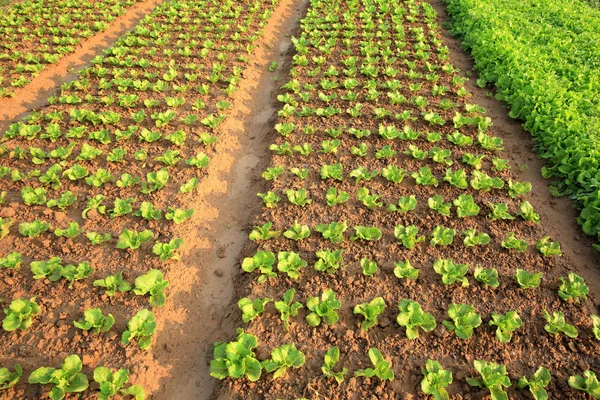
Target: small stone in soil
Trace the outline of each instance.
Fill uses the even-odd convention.
[[[223,271],[220,269],[216,269],[215,271],[214,269],[214,274],[218,277],[222,277],[223,275]]]

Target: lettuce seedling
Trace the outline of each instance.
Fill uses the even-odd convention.
[[[139,248],[142,244],[149,241],[153,239],[154,235],[151,230],[146,230],[139,232],[126,229],[125,228],[119,236],[116,246],[117,249],[125,249],[129,248],[134,250]]]
[[[315,252],[318,259],[314,265],[315,270],[320,271],[324,271],[333,274],[340,266],[343,260],[342,255],[343,250],[337,250],[333,251],[326,249]]]
[[[340,352],[338,347],[334,346],[329,349],[326,353],[324,357],[324,362],[321,368],[322,372],[325,377],[329,378],[333,377],[339,385],[344,381],[345,377],[348,373],[348,369],[344,367],[340,372],[334,372],[333,369],[339,361],[340,357]]]
[[[457,232],[452,228],[445,228],[441,226],[436,226],[432,232],[432,237],[429,243],[434,246],[437,245],[444,246],[452,244],[455,236]]]
[[[82,217],[86,219],[88,218],[88,214],[91,210],[95,210],[100,214],[104,215],[106,212],[106,206],[101,204],[105,198],[106,197],[100,194],[93,197],[88,200],[86,208],[84,209],[82,213]]]
[[[509,164],[509,160],[508,159],[504,159],[497,157],[496,157],[492,159],[493,169],[500,172],[512,168],[507,164]],[[529,182],[525,182],[526,185]],[[512,195],[510,196],[514,198]],[[510,178],[509,181],[510,183]]]
[[[31,261],[30,266],[34,279],[41,279],[46,278],[53,282],[58,281],[62,276],[64,268],[61,263],[61,258],[57,257],[52,257],[51,259],[44,261]]]
[[[325,239],[329,239],[331,243],[341,243],[344,239],[343,232],[347,230],[347,225],[345,221],[340,222],[333,222],[328,225],[322,224],[316,225],[314,229],[322,234]]]
[[[472,195],[461,195],[452,202],[457,208],[457,214],[459,218],[463,218],[468,217],[475,216],[479,214],[480,208],[474,201]]]
[[[415,209],[417,205],[416,197],[414,195],[410,196],[404,196],[399,198],[397,205],[392,204],[388,204],[386,210],[392,212],[397,212],[402,214],[411,211]]]
[[[303,180],[307,178],[309,173],[309,169],[307,168],[302,168],[292,167],[291,169],[290,167],[290,172],[295,175],[295,176],[301,180]]]
[[[294,302],[295,293],[295,289],[291,288],[284,293],[283,300],[275,302],[274,303],[275,308],[280,312],[280,318],[284,323],[286,331],[290,330],[289,329],[289,321],[291,317],[296,317],[298,314],[298,310],[304,306],[298,301]]]
[[[84,317],[78,321],[74,321],[73,324],[75,327],[86,331],[91,331],[96,334],[106,332],[114,325],[115,321],[114,317],[110,314],[104,316],[100,308],[92,308],[84,311]]]
[[[476,370],[480,375],[480,377],[472,378],[466,378],[467,382],[470,386],[488,388],[490,392],[492,400],[508,400],[508,396],[503,387],[510,387],[511,383],[509,378],[507,375],[506,366],[480,360],[475,360],[474,365]]]
[[[386,167],[385,166],[382,170],[381,176],[388,181],[396,184],[401,183],[406,175],[407,171],[394,165]]]
[[[16,299],[12,301],[8,308],[3,309],[6,315],[2,323],[3,329],[9,332],[14,331],[18,329],[24,331],[30,327],[34,317],[40,313],[40,308],[35,301],[35,296],[29,300],[21,299]]]
[[[95,269],[91,268],[88,262],[81,262],[76,265],[70,264],[64,266],[62,271],[62,275],[66,280],[70,282],[69,288],[73,287],[73,283],[78,280],[82,280],[88,278]]]
[[[127,326],[127,330],[122,333],[122,343],[127,346],[133,339],[137,338],[140,349],[145,350],[151,346],[152,342],[152,336],[156,331],[156,322],[154,314],[147,309],[141,309],[135,316],[130,319]]]
[[[548,235],[536,242],[536,247],[543,256],[548,257],[555,255],[562,256],[562,254],[559,243],[550,241],[550,237]]]
[[[37,219],[30,223],[23,223],[19,224],[19,231],[21,235],[31,238],[35,238],[39,236],[43,233],[48,231],[52,227],[49,223],[41,221]]]
[[[162,216],[162,213],[160,209],[155,209],[151,202],[144,201],[140,205],[139,210],[132,215],[139,216],[146,220],[150,221],[155,220],[160,220]]]
[[[485,269],[480,267],[476,267],[474,271],[474,278],[478,281],[490,287],[495,288],[499,286],[498,276],[498,272],[495,268]]]
[[[262,361],[261,366],[266,372],[270,373],[274,371],[273,379],[276,379],[286,375],[287,368],[298,368],[305,364],[305,355],[296,348],[295,344],[286,344],[274,349],[271,353],[271,359]]]
[[[338,163],[333,165],[324,165],[321,167],[320,174],[322,180],[328,179],[332,179],[342,181],[343,177],[343,169],[342,164]]]
[[[270,167],[265,170],[261,175],[263,179],[270,181],[275,181],[280,175],[284,173],[285,169],[281,166],[276,166],[274,167]]]
[[[417,227],[413,225],[404,226],[402,225],[397,225],[394,230],[394,234],[397,239],[402,242],[403,246],[409,249],[413,249],[417,244],[425,240],[425,236],[418,236],[419,231]]]
[[[429,167],[425,166],[425,167],[420,168],[418,172],[413,172],[411,175],[412,178],[415,179],[417,185],[429,186],[433,186],[437,187],[438,183],[437,179],[433,175]]]
[[[394,263],[395,266],[394,271],[394,275],[401,279],[407,278],[405,279],[416,280],[419,275],[419,270],[411,265],[409,260],[405,260],[405,262],[398,262]]]
[[[561,282],[558,292],[559,297],[564,300],[569,300],[573,299],[575,303],[579,303],[581,299],[587,299],[587,294],[589,293],[589,289],[582,277],[572,272],[568,273],[568,279],[560,278]]]
[[[535,400],[547,400],[549,397],[545,389],[545,387],[549,385],[551,379],[551,375],[548,369],[544,367],[540,367],[528,380],[526,376],[521,377],[518,381],[516,385],[517,389],[523,389],[528,387],[534,399]],[[600,389],[597,393],[600,394]]]
[[[568,382],[569,386],[574,389],[591,395],[595,399],[600,399],[600,383],[597,378],[595,372],[589,370],[585,370],[581,376],[577,375],[569,377]]]
[[[365,188],[359,188],[357,192],[357,199],[366,207],[370,210],[372,210],[383,205],[384,204],[380,201],[381,195],[373,194],[372,196],[369,192],[369,189]]]
[[[504,187],[504,181],[497,177],[491,177],[484,172],[476,170],[472,172],[472,179],[470,180],[470,184],[473,189],[488,192],[492,189],[500,189]]]
[[[372,363],[375,368],[371,368],[361,369],[355,371],[355,376],[363,376],[371,378],[373,377],[377,377],[381,380],[388,380],[392,381],[394,378],[394,371],[393,373],[391,362],[385,360],[381,352],[376,348],[370,348],[368,354],[370,359]]]
[[[469,268],[469,264],[454,264],[451,259],[445,259],[437,258],[433,264],[434,271],[440,275],[444,284],[449,285],[457,282],[461,283],[461,287],[469,287],[469,282],[465,276]]]
[[[361,258],[360,263],[362,270],[363,275],[371,277],[375,275],[379,270],[377,263],[366,258]]]
[[[446,320],[441,322],[450,332],[454,332],[459,338],[464,339],[470,338],[475,328],[481,325],[482,320],[479,314],[475,312],[475,308],[471,305],[461,304],[456,304],[452,303],[447,312],[452,321]]]
[[[514,232],[509,232],[506,238],[502,241],[501,245],[503,248],[510,249],[514,249],[520,252],[525,252],[527,249],[529,245],[526,241],[522,240],[516,238]]]
[[[2,258],[0,258],[0,268],[4,268],[16,270],[19,270],[21,265],[22,265],[22,257],[20,253],[18,252],[10,252],[6,257]]]
[[[86,238],[90,241],[92,245],[98,245],[106,242],[111,239],[111,235],[108,233],[100,234],[96,232],[87,232],[86,234]]]
[[[54,234],[59,237],[75,238],[76,237],[82,233],[84,231],[78,226],[80,225],[76,222],[70,222],[68,228],[64,229],[60,229],[60,228],[55,229]]]
[[[301,189],[297,190],[287,189],[285,192],[289,202],[295,205],[300,206],[310,205],[312,203],[312,199],[309,199],[306,189]]]
[[[124,280],[122,272],[117,272],[116,274],[110,275],[103,279],[96,280],[92,283],[94,287],[103,287],[106,291],[106,295],[111,296],[115,295],[117,291],[123,293],[131,290],[131,286],[130,283]]]
[[[73,195],[71,191],[67,191],[62,193],[60,197],[56,199],[50,199],[46,204],[48,208],[56,207],[64,211],[74,203],[77,197]]]
[[[489,322],[489,326],[497,326],[496,337],[499,341],[503,343],[507,343],[511,341],[513,331],[522,326],[522,321],[519,315],[516,311],[507,311],[504,315],[500,314],[492,313],[492,318]]]
[[[306,225],[300,225],[297,220],[290,228],[284,232],[284,236],[289,239],[296,241],[304,239],[310,236],[310,228]]]
[[[94,379],[99,385],[100,394],[98,396],[98,400],[108,400],[117,394],[124,396],[133,396],[137,400],[144,400],[146,395],[144,389],[139,385],[132,385],[126,388],[123,387],[129,381],[129,371],[126,369],[120,369],[113,373],[109,368],[103,367],[96,367],[93,374]]]
[[[597,316],[593,314],[590,315],[592,322],[592,331],[594,335],[594,337],[598,340],[600,340],[600,317]]]
[[[21,191],[21,197],[24,203],[29,206],[34,205],[41,205],[45,204],[47,200],[46,197],[46,189],[41,187],[37,188],[28,187],[24,187]]]
[[[561,332],[571,338],[575,338],[578,336],[578,332],[574,325],[566,323],[564,315],[561,311],[556,311],[551,315],[545,310],[543,310],[543,315],[547,322],[547,324],[543,327],[546,331],[556,336],[558,336]]]
[[[452,372],[444,369],[439,362],[428,359],[424,368],[421,370],[424,377],[421,383],[421,389],[423,393],[430,395],[436,400],[448,400],[449,398],[448,392],[446,391],[445,387],[451,384],[453,380]]]
[[[358,239],[369,241],[376,241],[382,238],[382,233],[379,228],[375,227],[355,226],[355,235],[350,239],[354,241]]]
[[[160,260],[164,262],[170,259],[179,260],[179,256],[176,252],[181,246],[183,243],[183,239],[179,238],[171,239],[168,243],[156,242],[153,246],[152,251],[155,255],[159,256]]]
[[[239,379],[245,376],[251,381],[256,381],[260,378],[262,371],[261,363],[257,360],[253,349],[259,345],[256,336],[246,333],[241,328],[237,330],[237,337],[236,341],[228,342],[216,342],[214,348],[214,358],[210,363],[210,375],[221,380],[230,377],[235,379]]]
[[[194,177],[195,178],[190,178],[189,180],[182,184],[179,190],[180,193],[190,193],[197,187],[199,183],[198,179]]]
[[[17,384],[20,379],[22,375],[22,367],[18,363],[14,365],[15,372],[11,372],[7,367],[0,368],[0,390],[4,390],[9,388]]]
[[[248,298],[243,298],[238,301],[238,307],[242,313],[242,320],[246,323],[251,321],[258,316],[263,313],[265,309],[265,305],[272,300],[268,298],[260,299],[259,298],[252,300]]]
[[[534,222],[534,223],[538,224],[540,221],[540,217],[536,212],[535,214],[534,209],[532,205],[527,201],[523,201],[520,205],[519,210],[516,214],[521,217],[526,221]]]
[[[309,297],[306,302],[306,307],[311,311],[306,317],[307,322],[312,326],[315,327],[319,325],[323,322],[328,325],[331,325],[337,322],[339,318],[338,313],[335,311],[341,307],[341,302],[336,299],[336,295],[332,289],[326,289],[322,294],[320,299],[317,297]]]
[[[359,166],[359,167],[355,169],[350,172],[350,177],[355,178],[355,183],[359,183],[361,180],[364,181],[369,181],[375,177],[380,173],[376,170],[369,171],[369,170],[363,167]]]
[[[49,395],[50,399],[55,400],[60,400],[64,398],[67,393],[77,393],[85,391],[88,387],[89,383],[85,374],[81,373],[82,367],[81,359],[76,355],[70,355],[64,361],[60,369],[48,367],[41,367],[32,372],[27,381],[31,384],[47,384],[54,385]]]
[[[273,230],[273,222],[268,222],[261,226],[255,226],[251,233],[249,235],[249,240],[255,241],[262,240],[268,240],[272,238],[275,238],[281,235],[281,231]]]
[[[245,258],[242,263],[242,269],[246,272],[250,273],[254,271],[254,270],[258,270],[261,274],[257,279],[258,283],[263,283],[269,278],[275,277],[277,273],[273,272],[273,267],[275,260],[275,256],[273,252],[261,250],[258,250],[254,256]]]
[[[510,179],[509,178],[508,185],[509,191],[509,195],[511,198],[515,198],[521,195],[523,195],[531,191],[532,190],[532,186],[530,182],[523,182],[523,183],[515,181],[514,182]]]
[[[409,340],[415,339],[420,336],[418,330],[419,328],[427,332],[432,331],[436,326],[436,321],[432,314],[425,312],[418,303],[407,299],[401,299],[398,305],[399,312],[396,320],[399,325],[406,328],[406,335]]]
[[[495,221],[500,219],[505,220],[513,220],[516,218],[508,212],[508,207],[505,203],[501,203],[495,204],[488,202],[491,212],[486,217],[490,218]]]
[[[467,247],[471,247],[479,245],[486,245],[490,243],[490,237],[487,233],[483,232],[476,233],[476,229],[470,229],[462,231],[465,237],[463,242]]]
[[[444,202],[444,198],[440,195],[436,195],[428,199],[428,202],[429,208],[435,211],[444,216],[448,216],[450,215],[451,203],[446,203]]]
[[[427,152],[423,151],[424,150],[419,149],[419,147],[415,145],[409,145],[409,148],[405,151],[402,153],[412,157],[415,159],[420,160],[424,160],[427,155]],[[427,168],[429,167],[425,167],[423,168]]]
[[[486,155],[483,154],[475,156],[475,155],[469,153],[465,153],[462,158],[462,162],[463,162],[474,168],[478,170],[481,169],[483,161],[486,156]]]
[[[382,297],[378,297],[367,303],[362,303],[355,306],[353,310],[354,314],[359,314],[364,317],[364,321],[360,324],[360,328],[365,331],[367,331],[372,327],[377,324],[377,317],[382,313],[385,308],[385,303]]]
[[[133,290],[136,295],[143,295],[150,294],[149,302],[151,306],[156,308],[164,306],[166,299],[164,291],[169,285],[168,281],[164,280],[163,273],[156,269],[152,269],[147,273],[136,278]]]
[[[277,267],[279,271],[285,273],[292,279],[298,279],[300,275],[300,269],[307,266],[307,262],[300,257],[298,253],[294,252],[290,252],[280,251],[278,254],[278,262]]]
[[[539,287],[543,273],[530,273],[524,270],[517,268],[515,275],[515,279],[520,287],[524,289],[528,289],[535,288]]]
[[[338,192],[336,188],[335,187],[331,187],[327,192],[326,194],[326,198],[327,204],[331,207],[347,202],[349,199],[349,195],[347,192],[343,191]]]
[[[276,208],[278,204],[281,199],[281,197],[277,196],[273,191],[269,191],[265,193],[258,193],[257,196],[261,198],[267,208]]]
[[[428,153],[432,160],[434,162],[446,165],[447,166],[451,166],[453,163],[453,161],[449,159],[452,153],[449,149],[442,149],[439,147],[434,147],[430,149],[429,153]]]
[[[444,181],[449,183],[451,186],[456,187],[462,189],[467,189],[468,185],[466,172],[462,168],[454,172],[450,169],[447,169],[445,175],[443,179]]]
[[[168,172],[166,168],[163,168],[158,171],[154,171],[148,172],[146,176],[147,182],[142,182],[142,188],[141,192],[144,194],[148,194],[155,191],[159,190],[165,187],[168,182],[169,178]]]

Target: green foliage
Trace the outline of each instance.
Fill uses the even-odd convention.
[[[453,201],[453,204],[457,207],[456,211],[459,218],[463,218],[468,217],[479,215],[480,207],[473,201],[473,197],[470,195],[465,195],[463,194]]]
[[[19,270],[21,265],[22,265],[22,258],[20,253],[18,252],[10,252],[6,257],[0,258],[0,268],[4,268],[16,270]]]
[[[55,229],[54,234],[59,237],[75,238],[76,237],[84,231],[80,228],[78,223],[76,222],[70,222],[68,228],[64,229],[60,229],[60,228]]]
[[[321,368],[324,376],[328,378],[334,378],[339,385],[344,381],[345,377],[348,373],[348,369],[344,367],[341,371],[335,372],[333,370],[335,366],[339,361],[340,357],[340,352],[338,347],[334,346],[329,349],[326,353],[324,357],[324,362]]]
[[[268,240],[280,236],[282,232],[272,229],[273,224],[272,222],[268,222],[261,226],[255,226],[253,230],[249,235],[249,239],[253,241],[264,240]]]
[[[382,297],[375,297],[371,302],[367,303],[362,303],[355,306],[353,311],[355,315],[356,314],[362,315],[364,317],[364,321],[360,323],[361,330],[368,331],[372,327],[377,324],[377,317],[382,313],[385,308],[385,303]]]
[[[439,362],[428,359],[424,368],[422,368],[422,373],[424,377],[421,383],[421,389],[423,393],[430,395],[436,400],[449,400],[449,396],[445,387],[451,384],[453,379],[452,372],[444,369]]]
[[[519,210],[520,211],[516,214],[521,217],[526,221],[528,221],[536,223],[536,224],[540,222],[540,216],[534,212],[533,206],[527,201],[525,201],[520,204]]]
[[[503,387],[510,387],[511,383],[509,378],[507,375],[506,367],[492,362],[488,362],[480,360],[475,360],[474,365],[477,372],[479,373],[480,377],[472,378],[466,378],[467,382],[470,386],[480,387],[484,387],[489,389],[492,400],[508,400],[508,396]]]
[[[451,259],[443,259],[439,258],[434,261],[433,265],[434,271],[442,276],[442,281],[445,285],[449,285],[457,282],[461,283],[461,287],[469,287],[469,282],[465,276],[469,268],[469,264],[454,264]]]
[[[2,322],[2,326],[5,331],[11,332],[17,330],[24,331],[30,327],[34,317],[40,313],[40,307],[35,301],[35,296],[29,300],[23,299],[16,299],[12,301],[8,308],[3,309],[6,315]]]
[[[519,239],[516,238],[514,232],[509,232],[506,238],[502,241],[501,245],[503,248],[516,250],[520,252],[525,252],[529,246],[529,245],[526,241]]]
[[[522,389],[527,387],[535,400],[547,400],[549,397],[545,389],[545,387],[549,385],[551,379],[551,375],[548,369],[544,367],[540,367],[528,380],[526,376],[521,377],[518,381],[516,385],[517,388]]]
[[[536,242],[536,247],[541,254],[546,257],[550,257],[554,255],[558,256],[562,256],[562,254],[559,243],[550,241],[550,237],[548,235]]]
[[[127,346],[132,340],[137,339],[140,349],[147,350],[152,345],[152,336],[156,331],[157,326],[155,317],[153,313],[147,309],[143,309],[130,319],[127,325],[127,330],[122,333],[122,343]]]
[[[409,260],[405,260],[405,262],[395,262],[394,265],[395,266],[394,271],[394,275],[399,278],[404,279],[416,280],[419,275],[419,269],[412,266]]]
[[[474,278],[478,281],[490,287],[495,288],[499,286],[498,276],[498,272],[495,268],[485,269],[480,267],[476,267],[474,271]]]
[[[155,242],[152,248],[152,252],[159,257],[160,260],[164,262],[170,259],[179,260],[179,255],[175,252],[183,245],[183,239],[179,238],[175,238],[166,243],[159,242]]]
[[[453,304],[448,307],[448,314],[452,321],[445,320],[441,323],[450,331],[455,333],[459,338],[464,339],[470,338],[475,328],[481,325],[481,318],[472,305],[460,304]]]
[[[381,380],[388,380],[392,381],[394,378],[394,374],[391,362],[385,360],[381,352],[376,348],[370,348],[368,354],[370,359],[374,367],[374,368],[359,369],[355,371],[355,376],[363,376],[371,378],[373,377],[377,377]]]
[[[14,365],[14,372],[10,372],[9,368],[4,367],[0,369],[0,390],[4,390],[9,388],[17,384],[21,377],[23,371],[21,366],[18,363]]]
[[[379,270],[377,263],[366,258],[361,258],[360,263],[362,270],[363,275],[371,277],[375,275]]]
[[[438,181],[433,175],[429,167],[425,166],[420,168],[418,172],[413,172],[411,175],[412,178],[415,179],[417,185],[429,186],[433,186],[438,187]]]
[[[100,308],[92,308],[84,311],[84,317],[78,321],[74,321],[73,324],[75,327],[86,331],[91,331],[96,334],[108,331],[114,325],[115,321],[114,317],[110,314],[104,316]]]
[[[299,301],[294,302],[295,293],[296,293],[294,288],[290,288],[285,292],[282,300],[274,302],[275,309],[280,313],[280,318],[284,323],[287,332],[289,329],[289,321],[291,317],[296,317],[300,308],[303,308],[303,305]]]
[[[547,324],[543,327],[546,331],[556,336],[562,333],[571,338],[576,338],[578,335],[578,331],[573,325],[566,323],[564,315],[561,311],[556,311],[551,315],[545,310],[543,310],[543,315],[547,322]]]
[[[482,232],[476,233],[475,229],[470,229],[462,231],[465,237],[463,242],[467,247],[471,247],[479,245],[486,245],[490,243],[490,236],[486,233]]]
[[[401,299],[398,305],[399,312],[396,320],[399,325],[406,328],[406,337],[411,340],[415,339],[420,336],[418,330],[419,328],[427,332],[432,331],[436,326],[436,321],[432,314],[425,312],[417,302],[405,299]]]
[[[425,236],[418,236],[419,231],[417,227],[413,225],[404,226],[402,225],[397,225],[394,230],[394,234],[397,239],[402,242],[403,246],[409,249],[413,249],[417,244],[425,240]]]
[[[164,292],[165,288],[170,284],[164,278],[162,272],[156,269],[152,269],[145,274],[138,276],[135,280],[135,282],[133,290],[136,295],[142,295],[150,294],[149,302],[151,306],[156,308],[164,306],[166,299]]]
[[[349,199],[349,195],[347,192],[343,191],[338,192],[338,191],[335,187],[331,187],[327,192],[326,194],[326,198],[327,204],[331,207],[337,205],[342,204],[348,201]]]
[[[52,227],[49,223],[41,221],[37,219],[30,223],[19,223],[19,233],[24,236],[31,238],[39,237],[42,233],[46,232]]]
[[[336,295],[332,289],[326,289],[322,294],[320,299],[317,297],[307,297],[306,306],[310,312],[306,317],[307,322],[314,327],[319,326],[322,322],[328,325],[333,325],[338,321],[339,317],[337,311],[341,306],[341,302],[336,299]]]
[[[513,331],[522,326],[522,321],[519,315],[516,311],[507,311],[504,315],[500,314],[492,313],[492,318],[489,322],[490,326],[497,325],[496,337],[499,341],[503,343],[507,343],[511,341]]]
[[[524,270],[517,268],[515,275],[515,279],[520,287],[524,289],[534,288],[539,287],[541,281],[542,273],[530,273]]]
[[[595,399],[600,399],[600,383],[597,378],[595,372],[589,370],[585,370],[581,376],[577,375],[569,377],[568,382],[569,386],[579,391],[586,393],[590,395]]]
[[[589,293],[589,289],[582,277],[572,272],[570,272],[567,279],[560,278],[561,284],[558,290],[558,294],[561,299],[565,300],[569,300],[573,299],[575,303],[579,303],[581,299],[587,299],[587,294]]]
[[[298,368],[305,364],[305,355],[296,348],[295,344],[286,344],[274,349],[271,353],[271,359],[267,360],[261,362],[261,367],[265,369],[265,371],[269,373],[275,371],[273,378],[276,379],[286,375],[287,368]]]
[[[114,372],[105,367],[98,367],[94,369],[93,375],[94,379],[99,385],[100,394],[98,396],[98,400],[107,400],[118,394],[125,396],[133,396],[137,400],[145,400],[145,391],[140,385],[132,385],[126,388],[123,388],[129,379],[129,371],[126,369],[120,369]]]
[[[413,195],[411,196],[404,196],[399,198],[397,205],[391,204],[387,205],[387,211],[393,212],[397,212],[402,214],[415,209],[417,205],[416,197]]]
[[[440,226],[436,226],[432,232],[432,237],[429,243],[434,246],[437,245],[444,246],[452,244],[453,240],[455,236],[456,232],[453,228],[447,228]]]
[[[238,301],[238,307],[242,313],[242,320],[247,323],[255,318],[264,312],[266,304],[272,300],[267,298],[263,299],[257,298],[253,300],[247,298],[243,298]]]
[[[355,226],[355,235],[350,239],[354,241],[358,239],[368,241],[376,241],[382,238],[382,233],[379,228],[375,227]]]
[[[260,378],[262,371],[261,363],[257,360],[253,349],[259,345],[256,336],[245,333],[243,329],[237,329],[237,340],[230,342],[216,342],[214,348],[214,357],[210,364],[210,375],[221,380],[228,377],[238,379],[246,377],[251,381],[256,381]]]
[[[94,287],[101,287],[105,288],[106,295],[111,296],[115,295],[117,291],[123,293],[131,290],[131,286],[128,282],[124,280],[122,272],[118,272],[113,275],[110,275],[103,279],[96,280],[92,283]]]
[[[428,199],[428,204],[431,209],[436,211],[442,215],[445,216],[450,216],[451,203],[446,203],[444,202],[444,198],[440,195],[436,195]]]
[[[277,276],[273,270],[273,266],[275,262],[275,254],[269,251],[259,250],[252,257],[248,257],[243,260],[242,265],[242,269],[246,272],[250,273],[257,270],[262,274],[257,278],[258,283],[262,283],[269,278]]]
[[[70,355],[64,361],[60,369],[48,367],[41,367],[32,372],[27,381],[31,384],[48,384],[53,386],[49,396],[51,400],[60,400],[64,398],[67,393],[77,393],[85,391],[88,387],[89,383],[87,377],[81,372],[82,368],[82,363],[80,358],[76,355]]]
[[[116,246],[117,249],[137,249],[144,243],[149,241],[153,239],[154,235],[151,230],[146,230],[139,232],[126,229],[125,228],[119,236]]]
[[[333,251],[326,249],[315,252],[318,259],[314,265],[315,270],[320,271],[324,271],[333,274],[340,266],[343,260],[342,254],[343,250],[337,250]]]
[[[325,239],[329,239],[331,243],[341,243],[344,239],[343,232],[345,232],[347,228],[347,225],[345,221],[340,222],[333,222],[327,225],[323,224],[318,224],[314,229],[322,234]]]

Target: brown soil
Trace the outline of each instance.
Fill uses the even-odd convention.
[[[60,88],[63,83],[77,79],[79,70],[88,66],[90,61],[104,49],[110,46],[120,37],[135,26],[142,18],[150,13],[158,5],[164,0],[146,0],[137,3],[127,9],[125,14],[116,18],[111,24],[109,28],[81,42],[78,46],[78,50],[74,53],[61,58],[57,63],[48,65],[23,88],[14,88],[14,95],[10,98],[0,98],[0,131],[4,131],[12,121],[17,120],[30,113],[31,111],[47,105],[47,99]]]

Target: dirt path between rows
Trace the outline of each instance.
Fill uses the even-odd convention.
[[[61,59],[55,64],[47,65],[41,73],[23,88],[15,88],[13,97],[0,99],[0,132],[5,130],[14,120],[21,118],[33,110],[47,104],[47,98],[60,88],[62,84],[76,79],[80,70],[85,67],[89,66],[90,61],[103,50],[112,45],[119,37],[136,26],[141,19],[152,12],[155,7],[164,1],[162,0],[146,0],[129,7],[125,14],[116,18],[108,29],[83,41],[76,52]]]
[[[488,116],[492,119],[495,133],[504,140],[506,156],[516,165],[522,167],[517,173],[520,181],[528,181],[532,183],[534,190],[530,195],[532,204],[541,217],[541,225],[560,243],[564,254],[562,258],[578,267],[577,273],[583,276],[594,293],[600,294],[600,282],[598,276],[600,261],[600,255],[591,247],[594,242],[592,238],[585,235],[576,221],[578,214],[569,199],[564,197],[558,198],[552,196],[549,189],[548,181],[541,176],[541,169],[544,165],[544,161],[537,158],[536,154],[532,149],[534,144],[531,136],[522,126],[520,121],[510,118],[505,104],[486,93],[491,93],[489,88],[482,89],[475,84],[476,78],[472,76],[465,84],[466,88],[473,94],[472,102],[480,105],[486,108]],[[443,24],[451,21],[445,6],[441,0],[430,0],[429,2],[437,11],[440,30],[445,42],[450,49],[450,62],[464,72],[473,70],[474,62],[470,55],[465,53],[461,45],[461,41],[450,34]]]
[[[217,145],[209,167],[193,202],[185,206],[198,210],[192,220],[176,235],[184,239],[181,267],[173,268],[167,277],[170,283],[170,291],[165,313],[171,316],[161,330],[154,354],[157,363],[169,370],[168,377],[159,382],[161,389],[152,395],[155,400],[188,399],[209,399],[217,381],[208,375],[213,343],[227,337],[236,329],[236,319],[227,319],[233,299],[235,275],[239,274],[239,264],[254,216],[260,212],[262,202],[256,195],[265,184],[260,176],[270,159],[268,147],[273,137],[274,118],[279,107],[275,93],[285,81],[282,74],[292,55],[290,35],[299,27],[298,20],[306,9],[306,1],[282,0],[275,10],[268,23],[249,66],[245,68],[239,90],[235,92],[227,119],[219,128]],[[267,70],[273,60],[281,66],[273,74]]]

